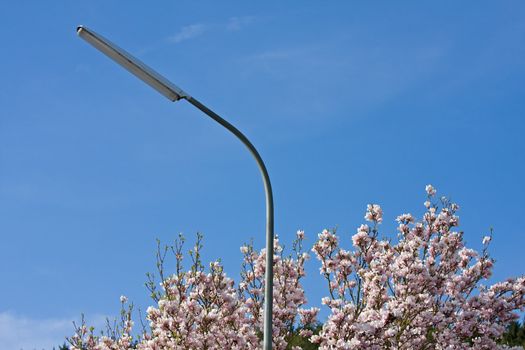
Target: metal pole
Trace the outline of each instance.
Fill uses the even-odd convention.
[[[139,60],[107,39],[84,26],[78,26],[77,31],[78,35],[106,55],[160,93],[172,101],[176,101],[180,99],[185,99],[234,134],[248,149],[256,161],[262,176],[265,190],[266,200],[266,260],[265,283],[264,328],[264,350],[272,350],[272,315],[273,293],[273,261],[274,219],[273,196],[269,176],[263,161],[256,149],[246,137],[235,127],[208,108]]]
[[[184,96],[181,98],[185,99],[218,123],[223,126],[236,136],[248,149],[257,162],[263,180],[266,198],[266,259],[265,282],[264,326],[263,339],[263,350],[272,350],[272,316],[273,294],[273,270],[274,240],[274,219],[273,196],[270,180],[267,170],[263,161],[257,150],[244,134],[228,122],[194,98],[190,96]]]

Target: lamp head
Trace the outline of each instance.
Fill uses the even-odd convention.
[[[107,39],[88,28],[82,25],[77,27],[77,34],[83,39],[130,72],[173,102],[183,98],[189,98],[188,94],[142,62]]]

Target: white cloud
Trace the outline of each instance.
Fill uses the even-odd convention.
[[[182,27],[180,31],[174,35],[169,38],[169,41],[175,43],[179,43],[183,41],[191,39],[201,35],[205,32],[207,28],[206,25],[199,23],[195,24],[189,25],[188,26]]]
[[[226,25],[226,29],[230,31],[236,31],[247,25],[251,24],[255,21],[255,17],[251,16],[243,16],[241,17],[231,17]]]
[[[239,17],[233,17],[229,18],[227,22],[212,24],[197,23],[182,27],[178,32],[168,38],[168,41],[176,44],[188,40],[195,38],[202,35],[211,29],[222,31],[237,31],[242,29],[242,28],[255,22],[255,16],[241,16]]]
[[[44,349],[49,350],[56,348],[65,342],[65,337],[73,334],[74,332],[72,321],[76,320],[78,322],[79,317],[61,318],[34,319],[14,314],[10,312],[0,312],[0,349],[11,350],[40,350]],[[103,324],[104,317],[99,317],[94,318],[96,319],[95,326]]]

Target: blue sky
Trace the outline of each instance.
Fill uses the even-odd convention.
[[[143,284],[146,272],[154,270],[155,237],[169,243],[181,231],[190,239],[197,231],[205,234],[204,258],[210,260],[221,257],[228,273],[237,279],[240,263],[239,245],[253,237],[258,249],[264,245],[264,195],[256,165],[239,142],[184,101],[173,104],[76,37],[75,28],[81,23],[103,34],[144,61],[240,128],[253,141],[267,163],[275,192],[276,232],[289,244],[297,229],[305,229],[309,245],[323,228],[337,227],[346,244],[363,219],[366,203],[381,203],[385,214],[384,234],[394,234],[394,218],[402,212],[423,213],[424,187],[429,182],[461,205],[461,227],[470,246],[480,248],[482,236],[493,226],[496,234],[491,250],[497,260],[494,281],[525,273],[525,236],[519,220],[523,217],[525,188],[525,95],[525,6],[523,2],[445,1],[433,4],[417,2],[224,1],[158,1],[147,5],[141,1],[79,1],[7,1],[0,3],[1,74],[0,99],[0,269],[0,347],[7,349],[51,347],[73,331],[69,322],[85,312],[92,324],[118,312],[118,297],[123,293],[143,309],[150,304]],[[312,259],[305,284],[310,302],[316,306],[325,292]]]

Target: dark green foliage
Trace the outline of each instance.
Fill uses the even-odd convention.
[[[69,350],[69,348],[67,344],[65,342],[64,344],[59,346],[58,349],[59,350]],[[53,347],[53,350],[55,350],[55,347]]]
[[[287,346],[287,350],[292,349],[293,346],[299,346],[301,349],[306,350],[316,350],[320,347],[316,344],[312,344],[307,338],[300,335],[299,333],[301,329],[295,329],[291,337]],[[322,328],[322,324],[318,324],[314,329],[308,328],[312,330],[314,334],[319,334],[319,333]]]
[[[525,318],[524,321],[521,325],[519,322],[514,322],[510,324],[502,338],[502,343],[511,346],[521,346],[525,348]]]
[[[293,346],[299,346],[301,349],[306,350],[316,350],[320,347],[316,344],[313,344],[303,337],[297,334],[293,334],[290,340],[290,341],[287,346],[287,349],[292,349]]]

